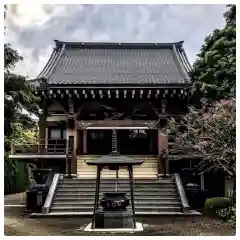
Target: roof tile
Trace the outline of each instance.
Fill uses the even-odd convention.
[[[95,48],[83,45],[81,47],[73,46],[64,43],[57,49],[58,53],[52,61],[53,63],[51,67],[49,67],[47,72],[43,70],[44,74],[42,77],[47,78],[49,84],[173,84],[186,83],[190,80],[187,71],[183,72],[184,63],[178,60],[172,46],[168,48],[166,47],[150,48],[142,47],[132,48],[126,47],[116,48],[112,47],[108,48],[105,44],[101,49],[101,46]]]

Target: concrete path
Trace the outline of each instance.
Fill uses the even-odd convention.
[[[4,205],[24,205],[25,203],[24,204],[25,200],[25,194],[23,193],[16,193],[18,194],[6,195],[4,197]]]

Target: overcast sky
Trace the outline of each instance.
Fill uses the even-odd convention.
[[[223,14],[226,9],[225,5],[41,5],[37,4],[33,5],[20,4],[18,5],[10,5],[7,13],[5,43],[11,43],[12,47],[18,50],[20,54],[24,57],[24,61],[18,65],[16,70],[22,74],[26,75],[30,78],[35,78],[40,72],[46,63],[54,46],[53,39],[68,41],[129,42],[171,42],[184,40],[184,47],[191,63],[194,61],[206,36],[212,32],[215,28],[221,28],[224,24]]]

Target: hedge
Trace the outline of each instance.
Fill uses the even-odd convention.
[[[206,200],[205,204],[205,208],[209,213],[217,215],[222,218],[227,219],[231,214],[231,209],[232,201],[230,197],[217,197],[215,198],[210,198]]]

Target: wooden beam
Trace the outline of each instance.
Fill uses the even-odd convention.
[[[68,101],[68,110],[70,114],[74,114],[74,105],[72,99],[69,98]]]
[[[99,90],[99,94],[101,99],[103,98],[103,94],[102,90]]]
[[[95,95],[94,90],[91,90],[92,99],[93,98],[95,98]]]
[[[102,127],[104,126],[100,127],[101,126],[97,127],[98,126],[94,127],[87,127],[88,130],[93,129],[98,130],[117,129],[122,130],[127,129],[125,130],[132,129],[137,129],[135,130],[140,129],[149,129],[147,126],[143,127],[136,127],[130,126],[126,127],[122,126],[123,127],[119,126],[110,126]]]
[[[126,98],[127,94],[127,90],[124,90],[124,98]]]
[[[77,121],[78,127],[80,129],[113,129],[114,127],[120,129],[147,129],[151,128],[153,129],[157,129],[158,125],[158,121],[142,120],[90,120],[86,121]]]
[[[132,90],[132,98],[134,98],[135,92],[135,90]]]
[[[85,130],[87,129],[83,130],[83,154],[87,154],[87,130]]]
[[[151,96],[151,89],[150,91],[149,89],[147,98],[150,98]]]
[[[168,90],[166,88],[163,95],[164,99],[168,93]]]
[[[161,113],[164,114],[166,113],[166,107],[167,99],[166,98],[162,98],[161,105]]]

